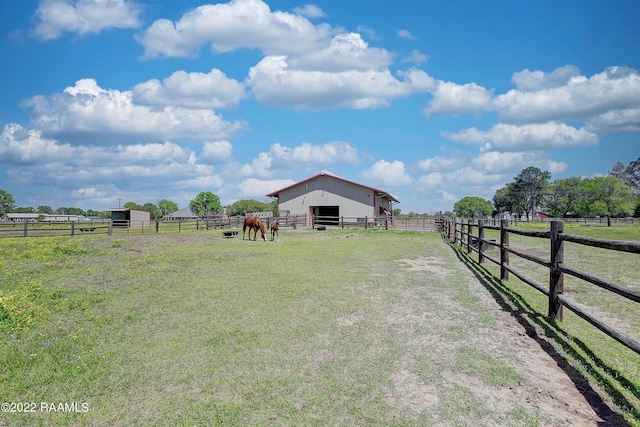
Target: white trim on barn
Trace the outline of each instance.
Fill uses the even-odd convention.
[[[400,203],[391,193],[345,179],[325,172],[323,172],[292,185],[267,194],[268,197],[277,198],[279,212],[288,211],[288,216],[307,215],[310,226],[313,216],[321,216],[353,218],[370,218],[392,213],[392,203]]]

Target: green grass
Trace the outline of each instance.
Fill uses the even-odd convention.
[[[553,337],[552,344],[583,375],[603,389],[616,403],[627,410],[627,420],[634,425],[640,425],[640,362],[637,354],[593,327],[587,322],[565,308],[563,322],[549,321],[546,317],[548,302],[547,297],[512,275],[508,281],[496,281],[500,274],[498,266],[487,261],[480,269],[493,277],[490,281],[496,290],[511,306],[524,313],[539,334]],[[640,336],[640,319],[634,314],[638,312],[638,304],[579,279],[565,275],[564,282],[564,295],[579,303],[591,313],[636,339]],[[640,292],[640,282],[639,255],[590,247],[565,242],[564,257],[565,264]],[[640,241],[640,225],[617,225],[609,227],[604,225],[565,224],[565,233],[613,240]],[[548,261],[550,240],[511,234],[510,247],[530,253]],[[546,288],[549,281],[549,269],[511,254],[510,265]],[[549,224],[518,223],[518,228],[526,230],[549,230]],[[487,230],[487,237],[499,239],[499,232]],[[499,254],[496,249],[493,256],[499,260]],[[473,254],[469,257],[477,261],[477,255]],[[467,257],[464,247],[462,256]]]
[[[497,313],[481,300],[478,285],[439,235],[417,232],[284,230],[276,243],[222,238],[220,232],[0,239],[0,401],[11,402],[87,403],[87,413],[0,413],[0,425],[89,426],[140,425],[485,425],[545,426],[549,418],[542,410],[512,402],[497,408],[481,394],[496,391],[519,394],[527,384],[509,346],[494,335]],[[475,346],[481,342],[493,342],[490,350]],[[639,385],[639,379],[624,372],[624,377]],[[425,261],[418,269],[411,266],[412,261]]]

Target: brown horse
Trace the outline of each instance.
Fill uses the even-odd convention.
[[[271,223],[270,227],[271,231],[271,239],[272,241],[275,240],[275,236],[279,235],[279,227],[277,222],[273,222],[275,223]]]
[[[254,242],[257,237],[257,232],[260,228],[262,240],[266,241],[265,234],[265,229],[264,225],[258,216],[250,216],[244,218],[243,227],[243,241],[245,237],[245,232],[248,227],[249,229],[249,239],[250,241],[251,229],[255,230],[254,231]]]

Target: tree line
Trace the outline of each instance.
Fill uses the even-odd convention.
[[[0,216],[6,213],[33,213],[67,215],[79,215],[98,218],[110,218],[111,210],[96,211],[90,209],[86,211],[80,208],[72,207],[61,207],[54,209],[47,205],[41,205],[36,208],[30,207],[18,207],[12,194],[0,188]],[[219,214],[223,208],[217,195],[208,191],[203,191],[190,201],[189,208],[193,214],[200,217]],[[244,199],[237,201],[225,208],[228,216],[243,216],[251,212],[272,212],[275,217],[278,211],[277,201],[265,202]],[[131,201],[126,202],[123,206],[124,208],[145,210],[150,212],[153,219],[160,219],[179,210],[178,204],[168,199],[162,199],[154,203],[149,202],[141,204]]]
[[[525,168],[508,184],[497,190],[491,201],[475,196],[466,196],[454,204],[454,214],[459,217],[475,218],[510,215],[531,219],[535,212],[539,210],[553,217],[559,218],[608,217],[625,217],[629,216],[640,217],[640,157],[626,165],[618,161],[606,176],[589,178],[573,177],[551,181],[552,173],[533,166]]]

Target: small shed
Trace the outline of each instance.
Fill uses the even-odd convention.
[[[289,216],[302,215],[307,215],[310,226],[312,217],[342,217],[360,220],[391,214],[393,204],[400,201],[386,191],[344,179],[326,172],[323,172],[292,185],[267,194],[268,197],[277,198],[279,211],[282,216],[282,212],[288,211]]]
[[[144,229],[150,227],[151,221],[151,214],[149,211],[127,208],[118,208],[116,209],[111,209],[111,217],[113,226],[115,226]]]

